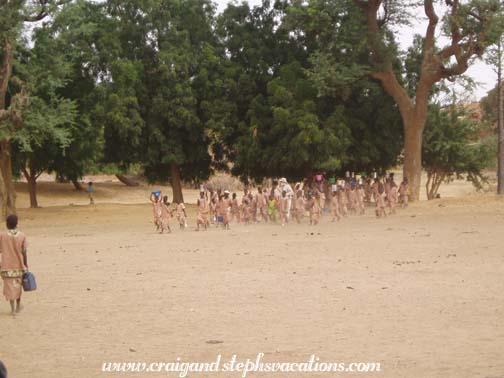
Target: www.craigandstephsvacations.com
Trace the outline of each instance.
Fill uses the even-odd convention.
[[[189,373],[235,373],[240,377],[245,378],[251,373],[332,373],[336,372],[341,373],[350,373],[355,372],[364,373],[381,372],[381,364],[376,362],[353,362],[349,363],[339,362],[328,362],[322,361],[315,355],[311,355],[308,360],[301,362],[279,362],[263,361],[265,353],[258,353],[254,360],[249,358],[240,361],[235,353],[229,360],[224,360],[221,354],[217,355],[216,359],[212,362],[198,362],[184,361],[179,357],[170,362],[104,362],[102,365],[102,372],[107,373],[136,373],[140,372],[149,373],[178,373],[178,377],[183,378],[187,377]]]

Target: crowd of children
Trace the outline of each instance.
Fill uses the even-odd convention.
[[[325,180],[322,175],[308,184],[298,183],[293,188],[284,177],[267,188],[259,187],[255,190],[245,189],[241,200],[237,195],[226,190],[207,190],[202,188],[197,204],[196,230],[206,229],[213,225],[229,230],[231,222],[248,224],[262,222],[279,222],[283,226],[294,221],[300,224],[305,217],[309,218],[310,225],[317,225],[324,213],[329,213],[333,222],[337,221],[350,215],[364,215],[367,207],[374,205],[376,217],[381,218],[395,213],[398,205],[408,207],[409,186],[406,178],[397,186],[392,173],[383,178],[369,178],[351,173],[345,179],[339,180],[332,178]],[[175,215],[181,229],[187,228],[187,216],[184,203],[169,204],[167,196],[161,196],[161,192],[153,192],[150,197],[153,207],[154,224],[160,233],[171,232],[168,221]]]

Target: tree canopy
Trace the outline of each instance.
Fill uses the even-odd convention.
[[[46,0],[38,2],[10,2],[1,6],[0,95],[0,153],[0,194],[5,208],[13,209],[14,199],[11,173],[23,174],[35,191],[35,178],[43,171],[53,172],[60,178],[77,183],[89,171],[110,163],[121,173],[136,165],[150,182],[171,181],[176,201],[183,201],[182,182],[197,184],[217,170],[228,171],[246,181],[278,176],[301,180],[318,172],[341,174],[346,171],[385,171],[396,165],[403,151],[406,176],[416,178],[421,167],[422,137],[433,95],[443,89],[443,80],[454,80],[501,35],[497,26],[502,4],[495,0],[446,1],[445,16],[436,14],[436,1],[422,1],[428,24],[425,34],[417,36],[407,51],[401,51],[391,29],[410,20],[409,3],[384,0],[307,1],[265,0],[256,7],[245,2],[228,4],[220,15],[211,0],[108,0],[100,2],[77,0],[58,2]],[[32,33],[22,32],[24,23],[39,20]],[[439,47],[436,31],[450,40],[446,47]],[[443,137],[444,133],[434,133],[428,137]]]

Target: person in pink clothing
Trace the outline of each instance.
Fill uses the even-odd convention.
[[[28,245],[26,236],[17,229],[18,219],[17,215],[8,215],[6,222],[8,231],[0,233],[0,275],[3,281],[3,293],[6,300],[10,302],[11,312],[13,316],[21,311],[22,279],[24,273],[28,271],[27,248]]]

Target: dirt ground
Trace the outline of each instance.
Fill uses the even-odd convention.
[[[377,221],[369,208],[366,216],[354,216],[332,224],[326,216],[319,226],[258,224],[247,226],[233,224],[230,231],[214,229],[204,232],[174,230],[170,235],[158,235],[153,228],[151,206],[144,200],[153,187],[128,188],[106,177],[96,184],[96,206],[87,205],[86,193],[78,193],[66,184],[42,183],[39,188],[41,209],[26,209],[28,201],[24,184],[19,184],[20,227],[29,237],[29,262],[40,286],[36,292],[24,293],[25,310],[14,319],[8,315],[8,302],[0,301],[0,359],[4,361],[12,378],[177,377],[176,373],[102,373],[103,362],[168,362],[180,359],[195,362],[213,361],[219,353],[226,359],[237,353],[239,359],[253,358],[262,351],[267,362],[307,361],[313,353],[326,362],[381,362],[381,373],[328,373],[250,374],[249,377],[332,377],[504,378],[504,252],[504,200],[491,195],[475,195],[468,184],[457,182],[442,190],[443,199],[415,204],[393,216]],[[240,373],[195,373],[189,377],[241,377]],[[194,207],[189,208],[190,226],[194,226]],[[186,201],[193,203],[196,193],[187,192]]]

